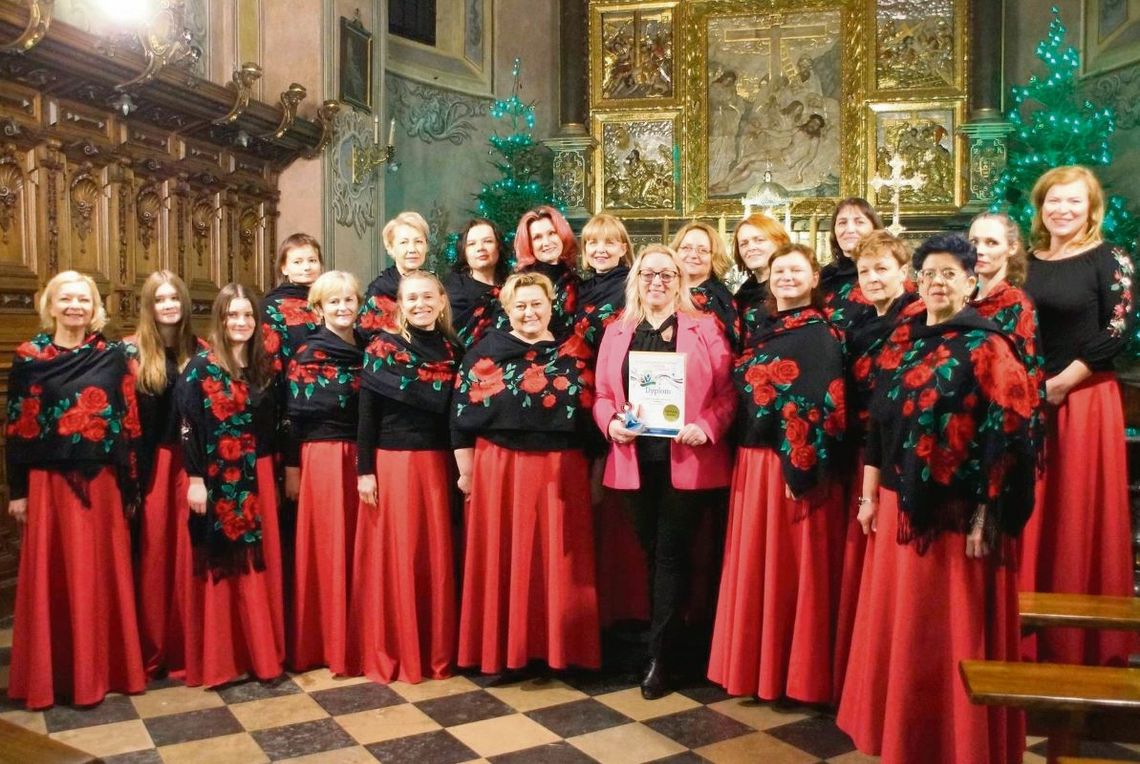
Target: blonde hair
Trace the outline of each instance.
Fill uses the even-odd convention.
[[[625,252],[619,261],[627,266],[632,262],[633,250],[631,239],[622,221],[618,217],[601,213],[590,218],[583,228],[579,237],[582,242],[582,253],[580,265],[583,270],[594,270],[588,262],[585,253],[585,243],[591,240],[605,241],[610,240],[616,240],[625,245]]]
[[[405,339],[410,340],[410,332],[407,317],[403,310],[402,303],[405,288],[409,282],[417,280],[431,282],[440,294],[442,301],[441,311],[436,319],[435,328],[449,338],[454,340],[450,303],[447,293],[438,277],[426,270],[413,270],[403,276],[397,289],[395,314],[394,321],[399,330],[399,334]]]
[[[245,379],[258,388],[265,388],[272,377],[262,338],[262,325],[259,315],[259,303],[253,292],[239,283],[231,282],[220,289],[212,305],[209,332],[209,343],[218,364],[226,374],[235,379]],[[244,370],[239,364],[226,330],[226,321],[232,302],[243,298],[250,303],[255,323],[253,334],[245,345],[247,357]]]
[[[627,278],[625,293],[625,306],[620,320],[630,327],[637,327],[646,317],[639,290],[639,273],[642,263],[647,256],[655,254],[664,255],[670,259],[677,271],[677,291],[674,301],[675,312],[696,316],[698,312],[692,301],[689,280],[680,257],[676,251],[664,245],[651,243],[640,250],[634,260]]]
[[[1056,185],[1068,184],[1079,180],[1084,182],[1087,189],[1089,205],[1087,226],[1084,235],[1073,244],[1081,246],[1102,240],[1101,228],[1105,214],[1105,202],[1103,189],[1095,174],[1086,167],[1079,165],[1071,165],[1054,168],[1044,173],[1035,183],[1031,193],[1031,198],[1034,210],[1031,226],[1031,242],[1034,248],[1040,250],[1049,248],[1051,241],[1051,235],[1044,225],[1042,214],[1042,207],[1049,190]]]
[[[92,317],[88,326],[88,331],[99,332],[107,325],[107,316],[101,295],[95,282],[90,276],[74,270],[67,270],[57,274],[48,281],[40,295],[38,305],[38,311],[42,328],[47,331],[54,332],[55,328],[55,320],[51,314],[52,304],[56,294],[61,286],[72,283],[83,283],[87,285],[92,296],[93,310]]]
[[[191,322],[192,305],[189,291],[184,281],[176,274],[168,270],[159,270],[149,275],[140,290],[140,308],[136,339],[139,357],[139,368],[136,386],[140,391],[153,395],[160,395],[171,381],[167,377],[165,343],[157,323],[155,308],[158,289],[166,284],[172,286],[181,305],[181,316],[177,326],[174,348],[176,352],[176,366],[180,372],[198,349]]]
[[[552,282],[547,276],[535,271],[529,271],[522,273],[517,273],[510,276],[501,288],[499,296],[502,307],[509,312],[509,306],[514,300],[518,290],[525,287],[536,286],[542,290],[549,301],[553,304],[555,290]]]
[[[724,242],[715,228],[709,224],[701,221],[692,221],[682,226],[675,235],[669,246],[674,252],[678,251],[684,238],[690,231],[699,230],[706,234],[710,243],[711,265],[711,275],[719,280],[723,280],[725,276],[732,268],[733,262],[728,253]]]
[[[363,306],[364,298],[360,283],[354,275],[346,271],[332,270],[324,273],[315,280],[308,290],[308,304],[310,309],[317,310],[326,299],[341,294],[348,294],[355,295],[359,304]]]
[[[420,213],[413,211],[403,211],[387,222],[382,231],[382,239],[386,249],[391,251],[394,245],[395,229],[399,226],[407,226],[418,230],[423,236],[426,242],[430,237],[430,229],[428,223]]]
[[[1006,213],[983,212],[973,218],[970,225],[981,220],[993,220],[1001,224],[1004,230],[1007,242],[1011,249],[1007,257],[1006,266],[1006,280],[1011,284],[1019,287],[1023,285],[1027,276],[1028,264],[1028,259],[1019,227]]]

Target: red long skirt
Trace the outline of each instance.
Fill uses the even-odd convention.
[[[778,454],[769,448],[739,448],[730,495],[728,528],[708,676],[732,695],[756,695],[765,699],[794,698],[805,702],[830,703],[833,691],[831,658],[833,651],[846,514],[843,484],[833,483],[812,503],[810,514],[804,502],[787,499]]]
[[[624,499],[617,492],[605,489],[603,501],[595,508],[595,519],[597,530],[597,595],[601,624],[606,627],[623,620],[648,621],[650,617],[647,564],[644,551],[638,539]]]
[[[1122,596],[1132,595],[1132,563],[1131,528],[1122,406],[1118,385],[1112,373],[1097,373],[1069,393],[1063,406],[1048,409],[1045,476],[1039,481],[1036,508],[1024,531],[1019,587],[1023,591],[1054,592]],[[1129,653],[1139,648],[1135,635],[1124,632],[1074,629],[1048,629],[1024,641],[1023,656],[1047,662],[1126,665]]]
[[[896,492],[881,489],[876,531],[869,539],[849,663],[837,719],[838,727],[851,736],[860,752],[882,756],[882,764],[1015,764],[1021,760],[1025,742],[1024,715],[1011,709],[970,704],[958,672],[963,659],[1018,660],[1019,622],[1015,571],[996,566],[992,559],[966,558],[964,534],[944,533],[920,556],[913,545],[897,544],[898,501]]]
[[[140,640],[147,673],[153,675],[168,671],[181,671],[185,666],[184,647],[186,596],[192,572],[192,556],[186,523],[188,480],[183,465],[181,449],[175,446],[161,446],[155,456],[153,481],[144,501],[141,517],[139,560],[136,576]]]
[[[845,525],[845,537],[833,669],[834,688],[833,702],[837,703],[841,695],[848,662],[863,568],[865,564],[867,545],[867,538],[857,520],[859,506],[858,501],[861,496],[864,461],[864,451],[860,448],[855,461],[856,470],[847,490],[848,516]]]
[[[145,689],[146,678],[139,641],[132,570],[130,534],[113,468],[104,468],[85,484],[92,506],[84,507],[61,473],[37,469],[30,470],[27,515],[22,537],[8,693],[12,699],[24,700],[29,710],[51,707],[58,695],[81,707],[100,703],[108,692],[139,693]]]
[[[272,456],[257,459],[257,483],[262,532],[262,547],[266,568],[216,580],[194,577],[190,586],[187,606],[186,665],[184,680],[187,685],[212,687],[232,681],[250,672],[260,680],[272,679],[281,674],[285,656],[281,554],[277,509],[276,483]]]
[[[591,668],[600,667],[600,642],[595,580],[595,564],[587,463],[581,451],[524,452],[507,449],[480,438],[475,448],[472,472],[473,486],[467,513],[466,548],[459,633],[459,666],[478,666],[486,673],[525,667],[529,660],[541,659],[557,670],[573,665]]]
[[[336,675],[346,675],[346,646],[349,597],[358,502],[355,443],[342,441],[315,441],[303,444],[295,539],[293,606],[289,633],[290,663],[294,670],[303,671],[320,666],[327,666]]]
[[[376,451],[378,505],[359,504],[353,566],[350,618],[351,669],[383,684],[396,680],[412,683],[447,677],[456,649],[456,604],[454,562],[450,519],[451,453],[447,451]]]

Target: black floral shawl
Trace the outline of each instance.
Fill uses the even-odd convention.
[[[875,310],[860,311],[845,333],[845,352],[848,376],[849,441],[853,444],[862,444],[869,415],[869,406],[876,376],[874,372],[874,360],[877,354],[899,323],[908,314],[926,311],[916,292],[905,291],[893,301],[884,315],[879,317]]]
[[[1035,452],[1030,427],[1039,396],[1011,342],[996,326],[968,306],[948,321],[927,327],[925,311],[909,311],[875,358],[878,377],[871,402],[866,462],[881,469],[881,484],[898,492],[901,513],[898,542],[915,542],[920,554],[943,532],[970,532],[977,508],[984,507],[986,536],[994,549],[998,534],[1018,536],[1031,513],[1034,500]]]
[[[475,279],[469,273],[452,273],[443,284],[448,295],[452,316],[452,327],[464,348],[469,348],[481,339],[487,330],[495,326],[504,316],[499,299],[500,286],[486,284]]]
[[[265,296],[262,306],[263,344],[267,355],[271,360],[274,373],[282,373],[286,368],[295,348],[321,325],[315,310],[308,306],[309,286],[290,283],[285,283],[278,286]]]
[[[858,320],[861,314],[869,311],[874,312],[874,307],[862,293],[858,286],[857,270],[854,261],[843,254],[821,269],[820,287],[824,300],[824,312],[829,321],[845,331],[850,325]]]
[[[506,332],[496,330],[491,332],[464,357],[456,379],[452,411],[452,428],[461,432],[478,433],[494,430],[526,430],[536,432],[574,432],[578,426],[578,414],[593,404],[593,373],[589,367],[590,351],[579,334],[573,333],[567,342],[547,341],[530,344]]]
[[[365,388],[393,400],[436,414],[447,413],[462,349],[439,331],[426,331],[409,326],[408,337],[393,333],[381,332],[369,344],[365,354],[362,383]]]
[[[114,466],[125,511],[129,514],[138,506],[141,493],[138,480],[136,448],[141,434],[134,377],[129,373],[127,355],[121,343],[108,341],[99,333],[89,335],[78,347],[67,349],[54,344],[49,334],[41,333],[17,347],[9,377],[5,450],[12,498],[26,497],[28,472],[32,467],[60,471],[84,506],[91,504],[86,484],[101,467]]]
[[[695,307],[702,312],[711,315],[715,318],[717,325],[728,341],[731,348],[738,353],[741,348],[741,328],[733,294],[723,282],[711,276],[699,285],[690,288],[691,297]]]
[[[195,462],[204,466],[203,477],[207,491],[206,514],[191,513],[188,524],[193,556],[193,568],[196,576],[218,579],[264,568],[261,521],[256,470],[257,452],[251,394],[263,395],[252,390],[247,382],[231,377],[219,365],[212,351],[205,351],[194,357],[186,367],[175,389],[176,406],[183,420],[183,441],[185,449],[199,449],[200,453],[187,455],[188,463]]]
[[[393,265],[381,272],[366,288],[366,299],[358,321],[358,327],[369,341],[379,331],[396,332],[397,328],[395,322],[396,299],[400,282],[402,277],[397,267]]]
[[[623,263],[603,273],[595,274],[592,278],[581,281],[579,296],[578,320],[585,318],[587,323],[582,329],[585,339],[595,351],[599,346],[606,327],[620,315],[625,303],[625,291],[630,269]]]
[[[363,338],[357,338],[356,344],[347,343],[326,327],[321,327],[299,346],[287,369],[287,382],[286,413],[295,436],[305,441],[307,431],[316,427],[326,432],[338,431],[346,438],[354,441],[358,414],[360,378],[363,361]]]
[[[750,274],[737,290],[733,299],[739,317],[741,330],[741,340],[746,346],[750,341],[750,335],[759,327],[764,324],[768,314],[766,303],[769,294],[767,281],[759,282],[754,274]]]
[[[840,452],[846,429],[846,414],[842,334],[826,321],[821,311],[808,307],[783,311],[767,319],[754,333],[749,344],[734,363],[733,377],[741,403],[737,413],[739,445],[749,447],[770,447],[779,454],[784,479],[794,495],[801,498],[833,477],[841,463]]]

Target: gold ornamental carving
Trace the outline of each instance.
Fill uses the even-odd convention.
[[[256,207],[246,207],[240,214],[238,223],[239,251],[242,261],[248,264],[253,256],[257,238],[257,231],[263,220]]]
[[[72,227],[84,247],[87,239],[93,227],[95,211],[101,195],[101,187],[89,171],[83,171],[74,177],[69,186],[69,196]]]
[[[250,102],[254,85],[262,77],[262,67],[254,62],[246,62],[233,72],[231,83],[227,83],[227,88],[234,91],[235,101],[229,112],[225,116],[213,122],[218,125],[233,124],[246,110]]]
[[[307,89],[300,84],[293,82],[280,96],[280,104],[282,111],[282,116],[276,130],[263,136],[267,140],[279,140],[284,137],[291,127],[296,119],[298,107],[307,95]]]
[[[30,17],[24,30],[13,42],[0,44],[0,52],[7,53],[22,53],[31,49],[39,43],[47,33],[52,21],[54,9],[54,0],[26,0]]]
[[[23,174],[20,167],[13,158],[7,157],[0,161],[0,232],[6,245],[9,240],[9,235],[12,229],[23,189]]]
[[[153,186],[147,186],[140,190],[135,199],[135,208],[139,241],[144,250],[149,250],[154,242],[157,228],[163,205],[163,200],[158,190]]]

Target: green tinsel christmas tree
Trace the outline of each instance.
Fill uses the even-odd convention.
[[[512,71],[514,80],[511,94],[508,98],[496,100],[489,111],[493,119],[507,122],[505,134],[495,131],[489,139],[492,163],[499,173],[499,178],[484,185],[476,197],[476,207],[469,211],[474,215],[491,220],[501,229],[508,245],[512,243],[518,221],[524,213],[535,206],[544,205],[558,206],[552,196],[550,151],[534,140],[532,133],[535,125],[535,112],[533,104],[524,103],[519,96],[521,85],[521,59],[515,58]],[[448,239],[446,251],[449,262],[454,262],[457,255],[457,234],[453,233]]]
[[[1115,118],[1112,109],[1098,107],[1081,95],[1077,81],[1081,54],[1073,47],[1065,44],[1066,30],[1060,19],[1059,9],[1054,5],[1048,35],[1037,45],[1036,54],[1046,67],[1045,76],[1031,75],[1026,86],[1014,86],[1011,90],[1011,106],[1006,116],[1015,129],[1011,135],[1007,165],[995,184],[993,210],[1006,210],[1028,235],[1033,212],[1030,195],[1034,183],[1047,170],[1063,165],[1080,164],[1094,169],[1111,164],[1112,156],[1109,141],[1115,130]],[[1123,197],[1111,194],[1107,200],[1106,217],[1102,227],[1105,239],[1133,250],[1138,226]]]

